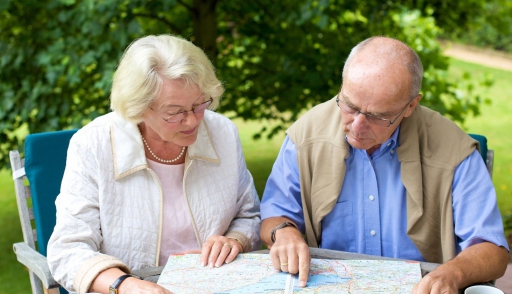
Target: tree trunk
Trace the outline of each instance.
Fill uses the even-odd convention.
[[[217,51],[216,42],[217,34],[216,11],[216,5],[219,0],[193,0],[192,16],[193,20],[193,30],[194,42],[198,47],[202,48],[214,65],[216,64]]]

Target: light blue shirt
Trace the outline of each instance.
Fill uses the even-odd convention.
[[[338,200],[334,208],[322,221],[322,235],[319,247],[329,249],[421,261],[425,260],[406,233],[407,222],[406,201],[406,190],[402,183],[400,164],[396,155],[398,128],[388,140],[369,156],[365,150],[350,147],[350,154],[346,161],[346,174]],[[488,241],[500,246],[508,247],[504,234],[501,216],[497,207],[496,194],[489,174],[479,152],[475,151],[459,164],[455,172],[452,189],[454,228],[457,253],[470,246],[484,241]],[[300,191],[299,172],[297,162],[296,145],[286,137],[266,185],[261,204],[261,220],[271,217],[285,216],[295,222],[304,234],[304,222]]]

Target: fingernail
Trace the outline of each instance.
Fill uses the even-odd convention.
[[[304,281],[299,281],[299,286],[301,287],[305,287],[306,286],[306,282]]]
[[[201,266],[205,267],[206,266],[206,262],[205,261],[201,261]]]
[[[213,263],[210,263],[209,266],[211,268],[213,268],[214,264],[213,266]]]

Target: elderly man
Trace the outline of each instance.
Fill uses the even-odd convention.
[[[274,267],[286,272],[299,273],[299,285],[304,287],[308,278],[310,255],[308,246],[443,264],[423,278],[413,289],[413,293],[454,293],[470,284],[492,280],[503,276],[508,259],[508,248],[492,182],[477,148],[477,143],[455,124],[434,111],[419,105],[423,69],[419,57],[411,48],[399,41],[384,37],[373,37],[357,45],[348,56],[343,72],[343,84],[336,97],[313,108],[290,127],[265,189],[261,207],[262,219],[261,238],[270,249],[270,255]]]

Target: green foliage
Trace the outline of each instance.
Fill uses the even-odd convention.
[[[422,1],[385,2],[374,0],[363,1],[349,0],[216,1],[169,0],[165,1],[137,0],[19,0],[4,2],[0,7],[0,94],[3,98],[0,104],[0,166],[7,162],[7,150],[19,148],[25,134],[59,129],[80,127],[94,118],[109,111],[110,82],[118,60],[124,49],[133,39],[149,34],[171,33],[186,37],[202,47],[212,60],[227,88],[219,110],[241,118],[254,120],[271,119],[281,123],[271,126],[262,126],[262,133],[272,136],[284,129],[307,109],[334,96],[339,88],[344,61],[352,47],[359,42],[373,35],[385,35],[403,40],[416,50],[424,62],[425,72],[423,103],[462,123],[467,112],[478,113],[478,105],[483,99],[473,94],[469,83],[446,81],[447,60],[443,57],[436,39],[439,33],[435,18],[449,26],[449,18],[443,16],[438,9],[445,9],[449,2],[440,0],[438,4],[426,4]],[[457,4],[451,14],[470,15],[477,0],[470,0],[467,5]]]
[[[6,163],[7,149],[17,148],[20,137],[7,137],[7,132],[25,127],[31,132],[37,132],[82,126],[92,118],[107,112],[109,107],[108,98],[110,80],[121,52],[120,48],[125,47],[131,39],[142,33],[137,22],[127,18],[122,6],[112,5],[114,1],[82,1],[78,4],[73,1],[44,1],[27,0],[11,2],[7,9],[0,12],[0,47],[1,53],[0,92],[3,97],[0,108],[1,134],[1,142],[9,142],[2,146],[2,163]]]
[[[9,170],[4,169],[0,169],[0,226],[2,229],[2,238],[0,238],[0,267],[2,270],[0,273],[0,294],[31,293],[29,277],[28,272],[24,266],[16,260],[16,256],[13,251],[13,243],[19,242],[23,241],[22,231],[18,214],[13,181]]]
[[[466,29],[458,28],[452,31],[447,31],[442,37],[447,38],[461,42],[481,47],[485,47],[508,52],[512,52],[512,1],[508,0],[492,0],[486,1],[481,11],[469,25]]]
[[[441,28],[446,31],[460,30],[463,31],[469,28],[476,17],[480,15],[483,7],[487,1],[481,0],[467,0],[463,1],[443,0],[401,0],[400,3],[406,7],[418,9],[425,15],[432,15],[436,20],[437,25]]]
[[[483,98],[473,95],[470,87],[463,87],[462,83],[446,81],[447,59],[442,56],[440,47],[436,39],[440,31],[432,16],[424,16],[417,10],[409,10],[402,6],[378,1],[301,1],[302,5],[295,5],[296,1],[281,1],[275,4],[273,10],[269,12],[269,7],[263,7],[254,2],[249,1],[241,3],[222,3],[218,6],[239,23],[229,23],[237,31],[230,35],[223,33],[219,46],[220,51],[218,62],[219,73],[228,80],[240,82],[228,85],[229,90],[222,106],[222,110],[232,110],[240,117],[248,119],[277,119],[285,123],[267,131],[270,136],[283,129],[289,122],[293,122],[305,109],[324,101],[335,95],[339,88],[341,73],[345,59],[353,46],[366,38],[376,35],[385,35],[400,39],[411,45],[418,53],[424,64],[426,70],[423,90],[424,96],[423,104],[431,107],[453,119],[462,122],[468,112],[478,113],[478,104]],[[223,31],[223,26],[219,25],[219,30]]]
[[[508,214],[503,216],[504,230],[507,231],[508,231],[512,230],[512,214]]]

